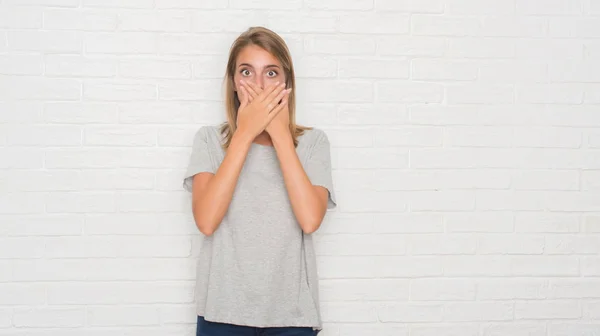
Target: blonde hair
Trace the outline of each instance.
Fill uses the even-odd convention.
[[[225,104],[227,121],[221,125],[221,132],[225,139],[223,146],[226,150],[229,146],[233,135],[237,127],[237,115],[240,102],[234,89],[235,85],[233,79],[236,67],[236,61],[239,54],[245,47],[252,45],[258,46],[270,53],[281,62],[286,80],[286,88],[293,88],[288,99],[288,103],[290,126],[290,130],[296,147],[298,143],[297,139],[305,130],[312,129],[309,127],[297,125],[295,119],[295,75],[291,55],[285,42],[278,34],[264,27],[251,27],[241,34],[233,43],[230,49],[224,81],[225,81]]]

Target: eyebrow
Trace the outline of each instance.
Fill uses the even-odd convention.
[[[279,66],[274,64],[269,65],[265,66],[265,68],[279,68]],[[243,63],[238,66],[238,67],[247,66],[253,68],[253,66],[247,63]]]

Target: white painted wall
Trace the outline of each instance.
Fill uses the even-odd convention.
[[[282,34],[291,48],[297,70],[300,122],[327,130],[331,141],[339,208],[330,214],[317,235],[325,336],[588,336],[600,334],[600,4],[596,0],[223,0],[0,0],[0,336],[194,335],[193,291],[194,259],[200,238],[190,216],[189,197],[180,186],[193,135],[198,126],[223,121],[220,86],[229,44],[248,25],[265,25]]]

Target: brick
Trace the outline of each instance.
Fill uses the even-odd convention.
[[[547,26],[547,21],[545,18],[535,17],[494,16],[485,17],[482,22],[480,36],[501,37],[528,37],[526,38],[538,37],[542,38],[546,36]]]
[[[549,294],[549,298],[560,299],[581,299],[600,298],[600,288],[598,285],[599,281],[595,279],[588,279],[582,278],[580,279],[558,279],[550,281]]]
[[[416,191],[411,193],[409,204],[411,211],[466,211],[475,209],[475,193],[471,191]]]
[[[454,322],[465,321],[503,321],[512,320],[514,313],[513,304],[509,302],[461,302],[459,303],[449,303],[445,304],[443,317],[444,321],[450,321]]]
[[[512,147],[514,140],[514,128],[510,127],[486,126],[453,126],[444,128],[444,144],[451,147]]]
[[[583,323],[579,321],[575,322],[560,322],[556,321],[558,322],[548,325],[548,336],[592,336],[597,332],[600,327],[600,323],[589,322],[587,323]]]
[[[148,306],[118,306],[116,307],[88,307],[87,310],[86,319],[91,326],[121,326],[125,325],[136,326],[155,325],[159,323],[158,307]]]
[[[342,335],[353,336],[368,335],[391,336],[408,336],[409,331],[408,326],[389,324],[391,323],[366,325],[358,324],[353,324],[345,325],[336,323],[335,326],[339,326],[339,332],[332,326],[325,325],[324,329],[323,336],[330,335]],[[325,334],[325,332],[329,332],[332,334]]]
[[[80,0],[4,0],[2,5],[7,5],[30,6],[39,6],[60,7],[78,7]]]
[[[410,30],[410,23],[408,15],[400,15],[399,13],[377,12],[372,13],[349,13],[339,18],[339,33],[374,34],[408,34]],[[411,19],[414,20],[415,16],[413,15]]]
[[[486,60],[481,60],[479,67],[478,79],[483,82],[490,83],[509,83],[520,82],[518,83],[542,82],[547,81],[549,76],[547,65],[533,60],[529,61],[517,60],[494,60],[490,61]]]
[[[509,276],[511,264],[509,259],[503,256],[472,256],[464,255],[462,256],[443,256],[444,274],[447,277],[465,277],[484,276],[488,277],[495,276]]]
[[[479,69],[476,64],[462,61],[453,61],[434,59],[413,59],[411,62],[411,78],[417,80],[439,80],[444,81],[451,80],[466,81],[475,80],[478,76]]]
[[[373,0],[352,0],[348,1],[336,0],[323,0],[319,1],[315,0],[306,0],[305,4],[309,9],[326,10],[368,10],[373,8]],[[236,1],[242,1],[238,0]]]
[[[45,307],[43,308],[17,308],[14,310],[13,325],[17,327],[35,327],[39,328],[44,327],[46,328],[51,327],[57,328],[80,327],[85,326],[85,308],[79,308]]]
[[[162,323],[169,324],[195,324],[197,321],[197,315],[194,311],[194,304],[180,305],[182,304],[174,306],[167,306],[159,308],[160,319]]]
[[[547,254],[563,254],[567,255],[588,254],[593,254],[595,255],[600,254],[600,235],[590,235],[590,234],[583,236],[562,234],[564,235],[548,235],[546,238],[546,246],[545,250]]]
[[[477,300],[507,300],[526,299],[530,300],[541,299],[545,299],[549,297],[548,281],[544,279],[528,279],[512,278],[510,279],[482,279],[477,282]]]
[[[316,241],[315,250],[317,255],[356,255],[360,256],[371,255],[402,255],[406,254],[407,242],[403,236],[390,234],[385,236],[373,235],[351,235],[324,235],[319,237]]]
[[[82,36],[80,32],[54,31],[40,31],[29,30],[25,31],[8,31],[8,47],[12,50],[33,52],[56,53],[80,53],[82,50]]]
[[[0,219],[4,225],[0,229],[0,234],[6,237],[15,236],[62,236],[79,235],[82,233],[83,221],[84,217],[75,215],[57,215],[43,214],[41,215],[0,215]]]
[[[181,61],[164,61],[142,60],[137,60],[135,61],[123,61],[119,63],[119,73],[122,77],[131,78],[155,78],[178,79],[187,79],[191,78],[191,65],[189,62]]]
[[[394,102],[399,103],[438,103],[442,102],[444,95],[444,89],[442,85],[434,83],[414,82],[408,83],[408,81],[380,81],[375,84],[376,98],[377,102],[390,103]]]
[[[84,282],[64,284],[58,283],[52,284],[48,286],[48,302],[51,304],[95,304],[100,305],[169,303],[176,304],[187,303],[193,300],[193,291],[194,283],[187,282],[163,282],[138,284],[123,282]]]
[[[44,281],[58,281],[81,280],[87,279],[86,278],[85,266],[90,260],[65,259],[48,259],[50,260],[33,259],[29,260],[21,259],[13,262],[13,276],[14,280],[19,282]]]
[[[551,62],[548,67],[549,69],[549,80],[556,82],[594,83],[599,82],[600,76],[600,66],[587,61],[581,62]]]
[[[304,40],[304,49],[306,53],[313,54],[358,55],[372,55],[375,53],[376,45],[375,39],[371,37],[355,36],[346,36],[326,34],[320,35],[307,35]]]
[[[45,72],[46,76],[66,77],[115,77],[117,74],[117,62],[111,59],[99,58],[75,55],[51,55],[46,57],[45,62]]]
[[[39,171],[33,170],[15,170],[0,173],[0,180],[4,180],[4,185],[7,191],[45,191],[49,192],[56,191],[75,191],[81,189],[81,177],[80,173],[74,170],[66,170],[62,171],[58,170]]]
[[[584,232],[589,232],[600,233],[600,216],[592,215],[587,215],[583,217],[583,222],[581,231]]]
[[[17,238],[4,238],[0,239],[0,254],[1,258],[12,259],[22,259],[41,258],[43,254],[44,244],[43,240],[39,238],[33,238],[19,237]]]
[[[55,192],[48,195],[45,202],[46,204],[46,211],[50,213],[97,213],[114,212],[116,208],[115,194],[107,192],[102,193],[96,192]]]
[[[374,227],[374,231],[381,234],[396,233],[430,233],[443,232],[444,229],[441,215],[429,212],[415,213],[375,214],[373,215]]]
[[[182,187],[182,177],[185,173],[185,169],[180,169],[178,170],[173,170],[159,171],[155,173],[155,177],[156,183],[155,189],[159,191],[180,191]],[[152,178],[148,177],[148,178],[140,181],[146,181]]]
[[[214,109],[216,104],[209,103],[175,102],[124,102],[118,105],[119,115],[119,122],[126,124],[168,124],[172,123],[181,124],[187,124],[192,122],[195,111],[210,111]]]
[[[323,302],[340,302],[344,301],[348,302],[355,301],[385,301],[396,300],[401,301],[408,300],[409,296],[409,280],[403,279],[328,279],[320,281],[319,285],[320,291],[320,300]]]
[[[81,0],[83,3],[83,7],[97,7],[120,8],[132,8],[137,9],[148,8],[152,8],[154,4],[154,0],[131,0],[124,2],[120,0]]]
[[[509,323],[495,324],[493,323],[484,325],[482,332],[483,332],[482,336],[500,336],[504,335],[519,336],[546,336],[546,327],[545,323],[525,322],[514,322],[513,323]]]
[[[373,304],[346,303],[334,302],[324,302],[321,309],[323,322],[348,322],[355,323],[359,322],[364,323],[370,322],[372,323],[377,321],[377,307]]]
[[[225,72],[226,64],[226,59],[222,58],[218,58],[207,56],[197,56],[190,62],[191,64],[193,78],[204,79],[212,79],[217,78],[222,79]],[[300,72],[298,69],[298,61],[297,59],[295,65],[298,72]]]
[[[197,127],[192,128],[188,127],[181,127],[177,128],[171,127],[169,128],[162,128],[158,130],[158,146],[164,146],[187,147],[193,143],[193,139],[197,129]]]
[[[381,55],[390,55],[395,56],[399,55],[404,56],[423,56],[440,57],[447,51],[447,44],[446,39],[439,37],[435,37],[421,36],[417,37],[409,36],[400,36],[396,37],[378,36],[376,40],[377,46],[377,53]]]
[[[454,58],[492,59],[499,59],[514,58],[516,54],[515,40],[509,38],[491,37],[452,37],[448,39],[448,49],[447,56]]]
[[[478,254],[542,254],[544,251],[544,236],[529,235],[497,234],[492,235],[483,235],[478,237],[477,250]]]
[[[43,121],[43,114],[42,116],[43,105],[41,102],[21,101],[15,102],[0,102],[0,123],[11,124],[26,124],[37,123]],[[11,113],[6,113],[6,111],[11,111]]]
[[[175,8],[180,9],[194,9],[192,8],[201,9],[214,9],[225,8],[229,4],[220,0],[206,0],[201,2],[194,0],[155,0],[156,7],[160,9],[164,8],[169,9]]]
[[[411,168],[510,168],[514,167],[513,157],[514,152],[508,149],[480,148],[442,149],[432,148],[418,148],[410,151],[410,162]]]
[[[329,142],[333,148],[350,147],[373,147],[373,138],[374,134],[372,130],[356,128],[347,128],[345,129],[327,129],[324,131],[328,134]]]
[[[251,22],[266,22],[269,14],[265,11],[249,10],[227,10],[225,11],[198,11],[192,14],[191,21],[191,31],[199,33],[208,33],[213,32],[217,33],[221,32],[238,33],[247,29],[251,24]],[[276,30],[280,33],[284,31]],[[296,14],[300,13],[294,12]]]
[[[13,280],[13,265],[12,261],[6,260],[8,261],[0,260],[0,280],[4,282],[8,282]],[[9,318],[5,320],[0,320],[1,321],[0,325],[4,325],[11,326],[11,322]],[[1,313],[6,314],[5,310],[0,312]],[[0,314],[0,317],[4,315]],[[6,321],[7,320],[6,324],[4,321]]]
[[[579,276],[579,265],[576,258],[571,256],[516,256],[511,259],[511,275],[516,276]],[[583,265],[581,269],[585,269]]]
[[[340,78],[393,78],[395,79],[404,78],[408,79],[410,75],[410,64],[408,61],[388,60],[379,60],[350,58],[348,59],[341,59],[339,62],[339,68],[338,72]],[[329,66],[335,68],[333,64]],[[311,62],[311,67],[313,67]]]
[[[78,126],[73,125],[65,126],[56,125],[54,126],[25,126],[13,127],[7,131],[7,142],[9,145],[20,146],[40,146],[44,147],[57,146],[80,146],[82,142],[81,137],[82,129]]]
[[[423,325],[415,324],[410,326],[410,331],[411,335],[418,336],[451,336],[455,335],[472,336],[478,336],[478,327],[475,325],[462,323],[456,324],[437,323],[435,324]]]
[[[584,46],[583,41],[566,39],[519,39],[515,40],[516,48],[515,56],[519,59],[540,61],[545,60],[573,60],[583,58]]]
[[[512,188],[519,190],[579,190],[580,173],[572,170],[519,170],[514,173],[512,183]]]
[[[155,100],[157,97],[157,89],[155,84],[118,80],[120,81],[98,80],[91,80],[83,83],[83,98],[87,100],[98,101],[120,101],[143,100]]]
[[[402,1],[390,0],[379,0],[375,2],[375,9],[383,11],[398,11],[412,13],[442,13],[444,10],[444,2],[441,0],[406,0]]]
[[[15,76],[9,79],[0,77],[0,99],[7,100],[64,100],[66,101],[79,100],[81,96],[81,84],[78,80],[64,79],[58,79]]]
[[[20,7],[12,7],[5,6],[0,14],[0,28],[7,29],[38,29],[42,27],[42,11],[35,9]]]
[[[124,31],[160,32],[187,32],[191,31],[192,25],[192,15],[188,11],[172,10],[163,10],[159,11],[151,10],[147,11],[142,10],[130,11],[119,13],[119,30]]]
[[[499,233],[512,232],[515,225],[514,222],[514,215],[510,212],[494,212],[490,213],[482,212],[475,212],[473,213],[449,213],[444,215],[445,224],[447,232],[488,232]]]
[[[190,101],[206,99],[207,100],[215,100],[221,96],[221,86],[217,84],[218,80],[197,80],[193,81],[163,81],[158,86],[158,94],[160,100],[167,100]]]
[[[515,13],[515,0],[485,0],[481,1],[473,0],[447,0],[446,3],[445,11],[450,14],[469,15],[510,15]]]
[[[348,279],[352,278],[379,277],[416,277],[441,275],[442,271],[442,264],[438,258],[430,257],[375,257],[371,256],[367,257],[355,256],[322,256],[316,260],[319,264],[320,274],[321,279],[330,279],[341,278]]]
[[[66,102],[45,103],[44,110],[44,120],[49,123],[70,124],[105,124],[116,123],[118,120],[118,116],[117,105],[112,103]]]
[[[104,190],[108,191],[113,190],[150,190],[154,188],[154,173],[151,171],[136,169],[86,169],[81,172],[83,190]]]
[[[459,84],[446,87],[447,102],[451,104],[510,104],[514,102],[515,90],[512,85],[503,85],[491,84],[487,85],[477,84]]]
[[[119,257],[124,258],[147,257],[189,257],[191,249],[191,241],[189,237],[151,237],[123,235],[119,236],[72,237],[66,237],[46,238],[46,257],[53,258],[114,258]]]
[[[516,0],[516,11],[518,14],[531,15],[581,15],[583,7],[583,0],[554,0],[548,1],[546,5],[541,8],[532,4],[532,3],[526,0]]]
[[[394,147],[398,146],[421,147],[432,147],[441,146],[442,142],[442,129],[434,127],[405,127],[401,128],[385,128],[377,129],[374,135],[374,144],[378,147]]]
[[[584,276],[599,276],[600,274],[600,258],[599,258],[595,256],[585,256],[587,257],[583,257],[580,259],[581,269],[581,275]]]
[[[113,12],[100,10],[88,10],[78,11],[70,9],[48,9],[44,11],[44,28],[54,30],[70,30],[93,31],[113,31],[117,29],[118,21],[117,13]]]
[[[180,169],[189,163],[189,149],[169,148],[146,149],[144,148],[132,148],[122,152],[122,157],[120,157],[120,167],[125,168],[149,168],[153,169],[168,168],[175,168]]]
[[[156,35],[149,32],[121,32],[117,33],[99,32],[91,32],[84,35],[84,48],[86,53],[113,54],[153,54],[157,52],[158,45]]]
[[[0,215],[5,214],[38,214],[44,212],[44,195],[40,193],[24,192],[5,192],[0,195]]]
[[[316,235],[323,234],[348,233],[369,233],[373,232],[373,217],[371,214],[330,212],[325,218]]]
[[[16,306],[21,305],[44,305],[46,302],[46,284],[4,283],[0,285],[0,304]]]
[[[579,302],[546,300],[544,302],[528,301],[517,301],[515,304],[515,319],[549,319],[580,318],[582,314],[581,311],[581,306]]]
[[[583,312],[583,319],[590,320],[598,320],[600,317],[600,302],[583,302],[582,306]]]
[[[272,0],[230,0],[229,5],[230,8],[239,9],[258,9],[281,10],[296,10],[302,8],[302,0],[292,0],[284,2]]]
[[[90,126],[84,128],[83,136],[84,138],[84,145],[89,146],[156,146],[157,142],[157,131],[155,128],[141,127],[107,126]]]
[[[100,258],[96,259],[88,259],[83,267],[87,272],[87,281],[128,281],[153,279],[154,281],[175,280],[184,280],[186,281],[195,279],[195,262],[184,258]],[[107,312],[116,307],[105,307]],[[124,318],[130,315],[124,315],[120,318]]]
[[[176,227],[173,223],[184,223],[185,219],[182,214],[170,213],[114,213],[110,214],[90,214],[86,216],[85,227],[85,233],[88,235],[141,235],[149,233],[154,233],[158,232],[161,225],[166,224]]]
[[[339,162],[339,167],[343,169],[374,168],[407,168],[408,160],[408,154],[407,150],[394,148],[340,148],[336,150]]]
[[[383,191],[379,192],[373,191],[366,191],[359,194],[351,191],[343,191],[338,192],[339,203],[344,212],[391,212],[393,211],[398,212],[405,211],[407,207],[407,197],[405,193],[390,191]]]
[[[443,312],[443,308],[442,304],[432,303],[387,303],[379,306],[377,310],[379,320],[384,323],[395,322],[438,322],[442,320]]]
[[[341,104],[338,108],[338,122],[343,125],[364,125],[395,124],[402,124],[406,122],[408,118],[408,112],[405,106],[394,104]]]
[[[445,36],[471,36],[473,32],[481,31],[481,23],[479,19],[468,17],[455,17],[446,15],[442,16],[438,15],[418,14],[413,14],[411,17],[411,33],[414,35]]]
[[[157,192],[153,193],[127,192],[121,193],[118,199],[118,207],[120,212],[145,212],[149,211],[162,212],[182,211],[187,208],[188,204],[184,202],[183,191],[178,192]]]
[[[571,84],[540,84],[538,85],[524,85],[516,87],[516,99],[518,103],[535,104],[581,104],[583,101],[584,90],[579,86]]]
[[[558,128],[536,127],[516,127],[514,130],[514,135],[515,139],[514,143],[515,147],[527,147],[550,148],[580,148],[582,143],[583,136],[581,131],[573,128]],[[560,143],[555,139],[561,138]]]
[[[410,300],[417,301],[469,301],[475,299],[476,291],[475,282],[462,280],[450,279],[412,279],[410,285]]]
[[[300,97],[312,103],[342,102],[346,102],[364,103],[373,101],[373,92],[372,83],[360,80],[348,80],[338,81],[315,79],[306,80],[298,81],[298,89],[303,92]]]
[[[268,26],[274,31],[282,33],[335,33],[338,25],[335,13],[314,11],[312,12],[301,12],[295,11],[293,12],[281,12],[267,13],[267,18]],[[255,12],[251,19],[255,21],[265,20],[263,17],[257,17],[257,13]],[[247,16],[244,20],[240,20],[240,23],[247,22],[248,18]],[[244,15],[248,15],[248,13],[244,13]],[[243,30],[239,29],[235,32]]]
[[[158,50],[159,54],[172,55],[220,55],[226,58],[226,54],[230,46],[229,45],[234,38],[231,34],[205,34],[199,35],[183,34],[165,33],[158,36]],[[198,43],[201,39],[202,43]]]
[[[492,170],[472,170],[468,169],[446,170],[429,169],[425,170],[400,170],[386,169],[377,172],[371,179],[367,179],[369,185],[373,185],[378,190],[427,190],[431,191],[438,190],[461,189],[507,189],[510,185],[510,175],[508,172]]]

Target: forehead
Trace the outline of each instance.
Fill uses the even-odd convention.
[[[260,47],[254,45],[250,45],[243,48],[238,55],[236,61],[236,67],[243,63],[249,64],[255,67],[263,67],[269,65],[276,65],[281,66],[279,60],[273,55]]]

